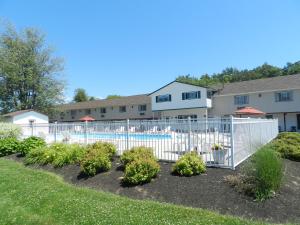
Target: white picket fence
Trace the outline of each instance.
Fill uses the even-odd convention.
[[[48,143],[59,142],[89,144],[98,141],[103,141],[113,143],[116,147],[120,156],[124,151],[133,147],[144,146],[153,148],[156,157],[161,160],[172,161],[176,161],[180,156],[189,151],[196,151],[201,155],[208,166],[215,166],[225,168],[234,168],[250,156],[261,146],[267,143],[278,135],[278,121],[273,119],[236,118],[232,117],[230,118],[213,118],[197,120],[141,120],[85,122],[77,123],[60,123],[25,125],[21,125],[23,132],[23,138],[31,136],[39,136],[44,138]]]

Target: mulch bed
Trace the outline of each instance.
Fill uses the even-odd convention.
[[[160,162],[161,170],[158,177],[150,183],[142,185],[129,187],[122,184],[121,179],[124,174],[120,167],[119,158],[115,158],[111,171],[101,173],[89,178],[80,174],[80,169],[79,165],[70,165],[60,168],[54,168],[50,165],[42,166],[33,166],[44,169],[60,175],[67,181],[76,185],[94,188],[94,189],[106,191],[136,199],[147,199],[206,209],[217,211],[223,214],[227,214],[254,219],[259,219],[270,222],[280,223],[289,222],[300,223],[300,162],[295,162],[284,159],[284,182],[279,192],[274,198],[261,202],[256,202],[251,198],[239,193],[223,181],[225,176],[230,175],[237,174],[240,169],[239,167],[234,171],[228,169],[208,168],[206,174],[192,177],[180,177],[171,174],[172,163]],[[13,155],[8,157],[20,161],[24,159]]]

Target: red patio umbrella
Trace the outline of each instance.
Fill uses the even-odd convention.
[[[80,117],[80,121],[86,122],[95,121],[95,119],[93,117],[89,116],[85,116],[81,118]]]
[[[236,111],[235,112],[236,115],[265,115],[266,113],[252,107],[246,107],[242,108]]]

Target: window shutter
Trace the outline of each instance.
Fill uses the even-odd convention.
[[[185,100],[185,93],[182,93],[182,100]]]
[[[198,96],[196,97],[200,99],[201,97],[201,91],[198,91]]]
[[[158,96],[156,96],[156,102],[158,102]]]
[[[169,101],[171,101],[171,95],[169,95]]]

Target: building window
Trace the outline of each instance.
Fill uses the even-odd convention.
[[[71,110],[71,116],[76,116],[77,111],[75,110]]]
[[[194,91],[190,92],[186,92],[182,93],[182,100],[187,100],[196,99],[200,99],[201,97],[201,92],[199,91]]]
[[[197,115],[178,115],[178,117],[176,118],[181,119],[188,119],[189,117],[193,120],[197,119]]]
[[[100,108],[100,113],[104,114],[105,112],[106,114],[106,108]]]
[[[86,115],[90,115],[91,113],[91,109],[85,109],[85,113]]]
[[[139,105],[138,107],[138,111],[146,111],[147,109],[147,105]]]
[[[291,91],[283,91],[281,92],[276,92],[275,95],[275,101],[278,102],[292,101],[293,99],[293,92]]]
[[[66,113],[62,112],[60,114],[60,119],[63,120],[65,115],[65,114]]]
[[[270,114],[265,116],[267,117],[265,118],[269,119],[273,119],[273,115]]]
[[[120,106],[119,108],[119,112],[122,113],[126,112],[126,106]]]
[[[166,102],[171,101],[171,95],[169,94],[165,94],[167,95],[162,95],[156,96],[156,102],[158,103],[162,102]]]
[[[234,96],[234,104],[237,105],[242,105],[249,104],[249,96],[247,95],[242,95],[238,96]]]
[[[297,114],[297,129],[300,130],[300,114]]]

